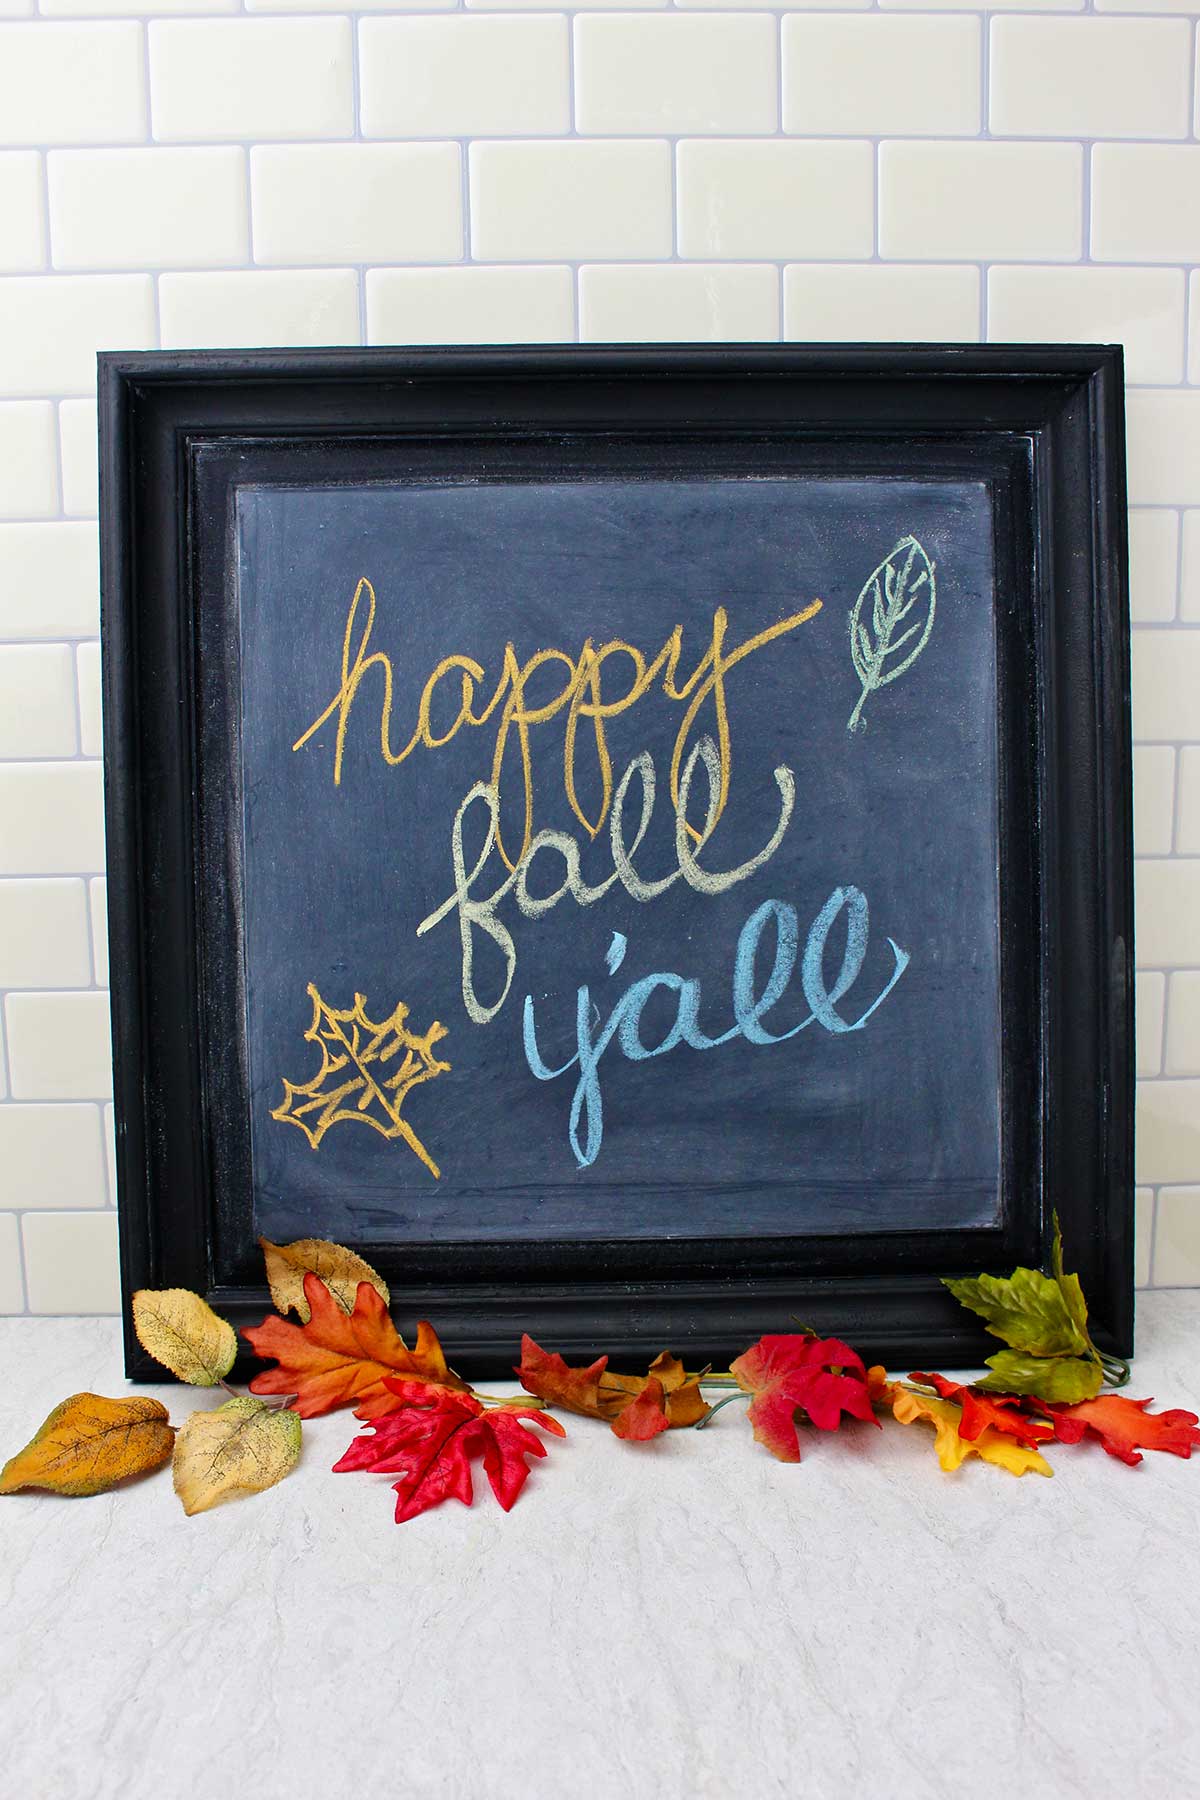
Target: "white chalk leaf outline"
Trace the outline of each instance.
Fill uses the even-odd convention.
[[[870,574],[859,594],[849,618],[851,657],[862,691],[846,726],[852,731],[860,729],[862,709],[869,694],[902,676],[922,652],[932,631],[936,609],[935,566],[915,536],[903,537]],[[862,612],[869,598],[871,607],[871,631],[863,623]],[[917,611],[915,622],[900,630],[915,607]],[[893,660],[906,645],[912,646],[898,663]]]

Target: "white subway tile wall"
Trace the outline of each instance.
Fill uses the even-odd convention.
[[[95,350],[115,348],[382,343],[767,340],[1122,341],[1127,357],[1134,683],[1138,1103],[1137,1278],[1140,1285],[1200,1285],[1200,266],[1196,0],[803,0],[772,6],[741,0],[357,0],[0,0],[0,1312],[110,1311],[118,1305],[107,1002],[96,527]]]

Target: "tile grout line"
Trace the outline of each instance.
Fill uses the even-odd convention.
[[[362,15],[356,14],[348,18],[351,52],[351,85],[353,142],[363,142],[361,74],[361,41]],[[370,343],[370,326],[367,293],[367,263],[354,264],[359,345],[366,346]]]

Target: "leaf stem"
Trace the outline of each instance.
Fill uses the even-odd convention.
[[[705,1428],[722,1408],[740,1399],[750,1399],[751,1396],[743,1392],[738,1392],[730,1395],[719,1401],[695,1424],[694,1429],[700,1429]]]

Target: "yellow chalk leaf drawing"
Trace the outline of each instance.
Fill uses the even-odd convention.
[[[318,1045],[322,1059],[320,1069],[310,1082],[296,1085],[284,1078],[284,1100],[270,1116],[301,1128],[315,1151],[330,1126],[342,1121],[365,1122],[387,1139],[401,1138],[437,1179],[441,1171],[400,1111],[407,1094],[414,1087],[450,1070],[450,1064],[435,1057],[434,1046],[448,1033],[437,1020],[420,1036],[407,1029],[408,1007],[401,1001],[387,1020],[376,1024],[367,1017],[365,995],[356,993],[352,1009],[330,1008],[312,982],[306,987],[313,1004],[313,1018],[304,1040]]]

